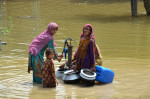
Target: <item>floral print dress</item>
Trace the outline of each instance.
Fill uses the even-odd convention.
[[[42,77],[42,86],[45,87],[56,87],[56,82],[55,73],[54,64],[52,60],[51,59],[47,59],[43,64],[41,71],[42,75],[41,79]]]

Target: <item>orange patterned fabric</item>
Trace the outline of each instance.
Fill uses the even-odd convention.
[[[42,83],[43,87],[56,87],[56,82],[55,73],[54,64],[52,60],[48,59],[43,63],[43,65],[41,70],[42,74],[42,78],[41,76],[42,80]]]
[[[81,40],[78,48],[76,60],[77,60],[77,66],[78,70],[81,70],[83,68],[89,68],[90,70],[90,68],[95,66],[95,53],[94,55],[95,49],[95,45],[93,40],[91,39],[86,39],[82,38]]]

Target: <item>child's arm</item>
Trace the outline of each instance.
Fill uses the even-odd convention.
[[[55,80],[56,84],[58,85],[57,79],[55,77],[55,72],[53,72],[52,75]]]
[[[55,54],[54,61],[56,58],[58,62],[60,62],[63,56],[62,54],[58,55],[58,51],[57,53],[55,46],[53,46],[54,52],[55,50]]]
[[[58,86],[58,81],[56,79],[55,81]]]

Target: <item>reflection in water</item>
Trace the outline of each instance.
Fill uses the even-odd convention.
[[[33,27],[34,25],[33,29],[33,33],[36,34],[39,32],[39,28],[40,18],[40,11],[39,13],[40,7],[40,0],[32,0],[31,4],[32,10],[32,16],[34,19],[33,20],[34,22]]]
[[[97,84],[94,86],[88,87],[83,85],[77,84],[65,84],[61,81],[59,81],[63,84],[58,85],[56,91],[57,89],[56,99],[67,99],[65,98],[74,99],[84,99],[82,98],[87,99],[85,98],[89,99],[93,98],[93,97],[97,99],[101,99],[99,98],[105,99],[109,99],[112,95],[114,93],[113,90],[113,84],[109,84],[105,85],[101,84]]]
[[[0,0],[0,35],[2,32],[3,34],[6,27],[6,1],[4,0]]]
[[[6,1],[5,0],[1,0],[0,3],[1,1],[0,6],[0,36],[2,34],[9,33],[12,26],[12,18],[10,16],[8,17],[6,12],[7,12],[6,5]],[[8,18],[9,20],[9,21],[8,23],[6,19]]]
[[[72,85],[68,84],[64,84],[63,82],[59,80],[59,85],[55,88],[42,88],[40,84],[33,84],[33,86],[30,92],[29,98],[33,98],[38,97],[46,98],[50,97],[52,99],[69,99],[67,98],[72,99],[84,99],[82,98],[87,99],[85,98],[90,99],[94,97],[94,98],[98,99],[102,98],[103,99],[109,99],[111,98],[113,93],[114,93],[113,88],[113,84],[107,84],[105,85],[101,84],[97,84],[93,87],[94,86],[90,87],[86,87],[82,85],[76,84]]]
[[[121,3],[126,2],[130,2],[130,0],[70,0],[71,2],[82,3],[95,3],[93,4],[102,3],[117,3],[117,2]]]
[[[150,22],[150,18],[145,15],[141,15],[139,14],[137,18],[131,18],[131,11],[130,4],[129,0],[67,0],[69,1],[60,0],[1,0],[0,5],[1,5],[0,12],[0,26],[4,31],[8,26],[9,20],[8,18],[10,15],[13,20],[13,26],[9,35],[2,36],[3,34],[0,37],[3,41],[7,41],[7,47],[3,47],[0,53],[0,98],[32,98],[30,99],[45,97],[43,98],[60,99],[64,99],[68,98],[75,99],[121,99],[149,99],[150,85],[150,64],[150,27],[149,29]],[[33,38],[46,29],[48,23],[54,21],[59,25],[59,29],[55,37],[55,39],[57,46],[56,48],[58,52],[62,52],[63,47],[65,39],[69,37],[77,41],[72,43],[74,45],[73,52],[75,52],[79,42],[79,37],[82,30],[83,25],[89,23],[93,25],[96,38],[96,43],[100,46],[101,50],[104,60],[103,66],[112,69],[115,73],[115,77],[113,83],[107,84],[100,84],[96,83],[96,85],[92,87],[86,87],[82,85],[78,84],[71,85],[69,84],[64,84],[64,82],[58,79],[59,85],[55,88],[52,89],[48,88],[42,88],[40,84],[32,83],[32,73],[30,74],[27,73],[28,56],[28,48]],[[144,12],[145,10],[142,2],[138,2],[138,12]],[[57,69],[59,65],[63,63],[65,60],[64,58],[59,64],[55,59],[54,63],[55,65],[55,69]]]

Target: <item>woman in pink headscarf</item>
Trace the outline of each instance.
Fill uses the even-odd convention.
[[[44,61],[44,52],[47,48],[51,48],[55,50],[55,48],[56,45],[54,41],[53,35],[55,35],[58,29],[58,25],[56,23],[52,22],[53,23],[48,24],[47,30],[46,30],[42,33],[40,34],[31,42],[28,53],[29,53],[28,69],[28,73],[30,73],[30,70],[33,70],[33,82],[42,83],[41,68]],[[57,52],[55,51],[55,55],[54,59],[57,59],[59,62],[63,56],[61,55],[58,56]]]

